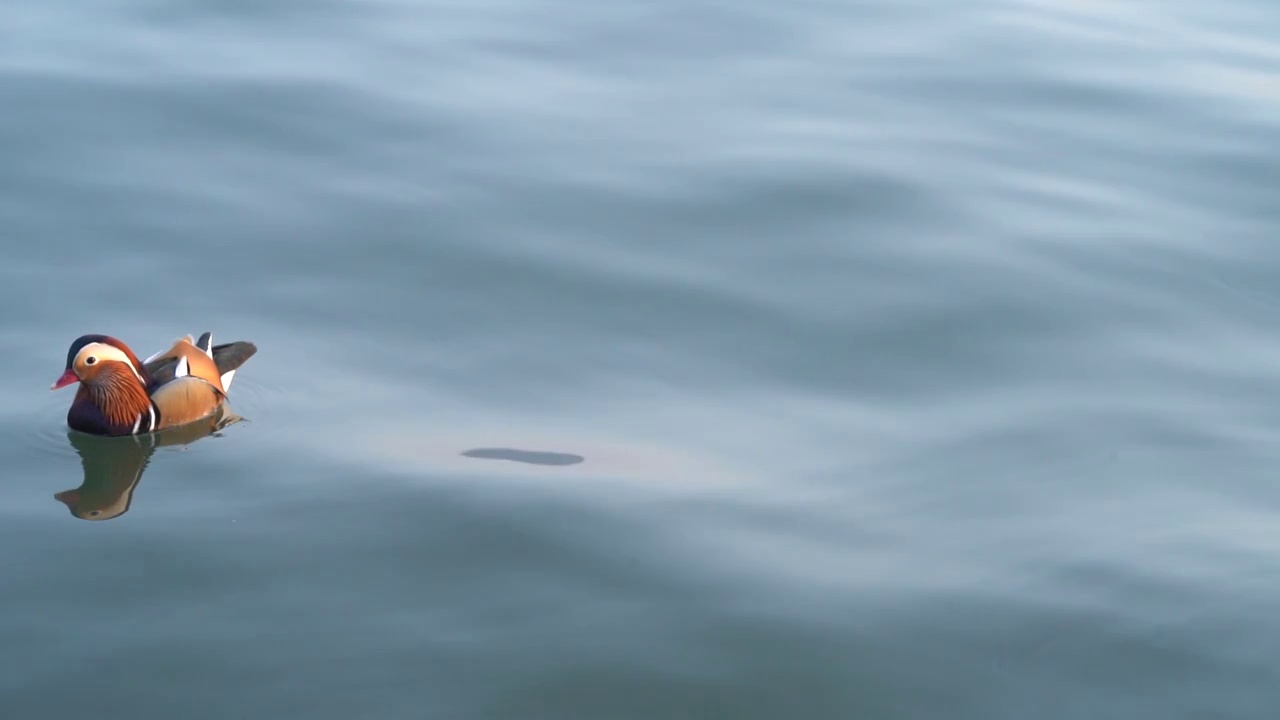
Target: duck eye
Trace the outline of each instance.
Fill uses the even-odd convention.
[[[85,361],[85,365],[93,365],[97,362],[97,358],[93,356],[89,356]]]

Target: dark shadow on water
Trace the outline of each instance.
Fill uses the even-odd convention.
[[[462,452],[462,456],[481,459],[504,460],[531,464],[551,466],[563,466],[581,463],[586,459],[582,456],[572,454],[541,451],[531,451],[507,448],[479,448]]]
[[[191,444],[243,419],[233,413],[225,405],[211,417],[181,427],[145,435],[124,437],[104,437],[68,430],[67,438],[80,457],[83,470],[83,483],[77,488],[55,493],[54,498],[66,505],[75,518],[94,521],[114,519],[130,510],[134,492],[154,452],[161,447]]]

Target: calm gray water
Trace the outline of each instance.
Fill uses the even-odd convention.
[[[424,1],[12,0],[0,22],[0,342],[4,353],[0,525],[0,717],[45,719],[796,718],[1268,718],[1280,703],[1280,14],[1271,1],[1066,0],[710,2]],[[78,334],[110,332],[145,355],[202,330],[259,344],[230,392],[239,421],[210,437],[152,448],[84,443],[64,428],[72,391],[47,392]]]

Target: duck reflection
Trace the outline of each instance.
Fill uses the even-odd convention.
[[[197,422],[160,432],[143,435],[118,437],[97,436],[73,430],[68,431],[68,440],[81,458],[84,477],[82,484],[77,488],[55,493],[54,498],[66,505],[72,515],[80,519],[96,521],[113,519],[125,514],[131,506],[134,491],[154,452],[161,447],[192,444],[244,419],[230,411],[225,402],[214,414]]]

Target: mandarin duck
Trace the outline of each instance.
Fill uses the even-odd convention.
[[[206,333],[194,342],[190,335],[179,339],[169,348],[141,361],[127,345],[113,337],[97,334],[84,335],[74,341],[68,351],[65,370],[50,388],[55,390],[77,382],[81,383],[68,412],[67,423],[72,429],[95,435],[115,436],[143,434],[181,426],[212,415],[221,408],[236,370],[256,352],[256,345],[243,341],[212,346],[212,333]]]

